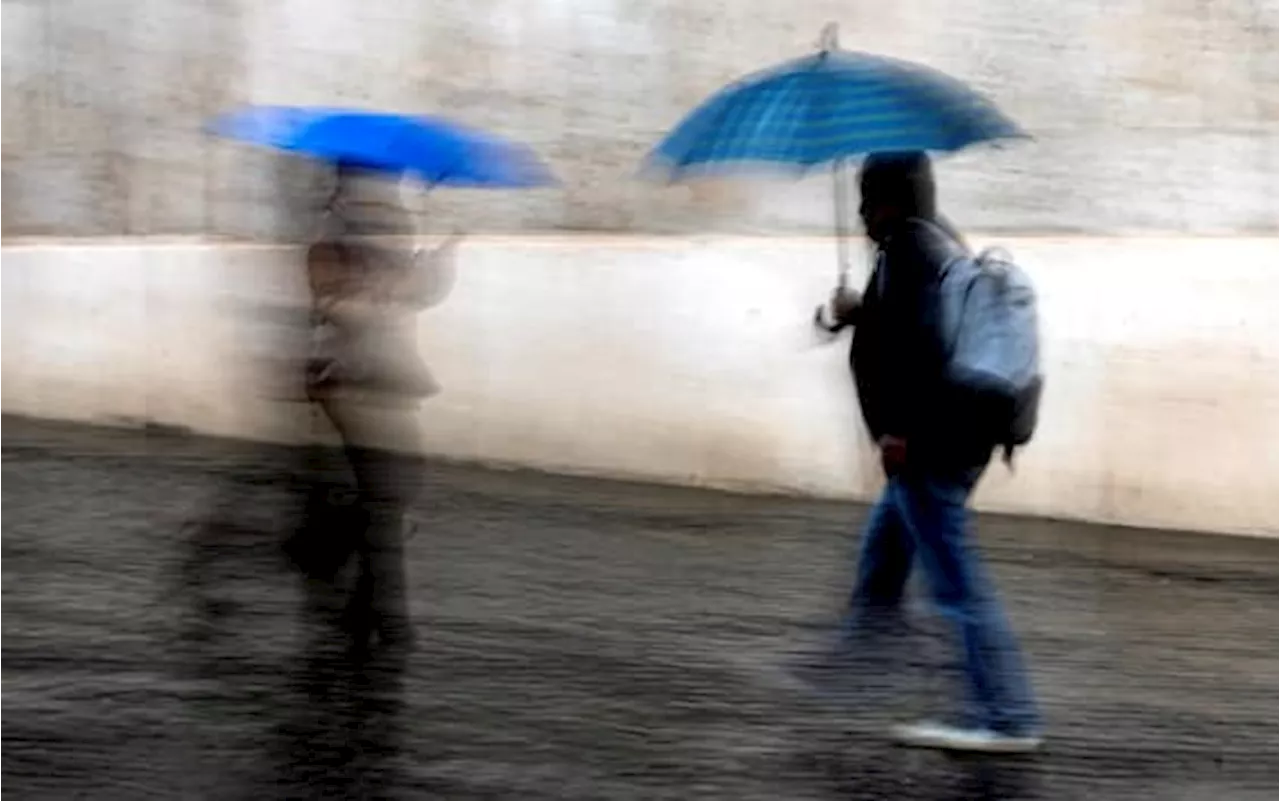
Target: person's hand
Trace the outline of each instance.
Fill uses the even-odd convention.
[[[324,399],[334,387],[337,377],[337,362],[331,359],[313,358],[308,360],[305,366],[304,385],[307,396],[312,402]]]
[[[899,437],[885,436],[880,439],[878,444],[880,449],[882,466],[886,475],[893,478],[905,468],[907,457],[907,442]]]
[[[440,245],[431,250],[419,249],[414,253],[412,278],[407,289],[407,294],[419,309],[426,309],[437,305],[445,300],[451,292],[456,281],[456,251],[467,235],[461,229],[455,229]]]
[[[858,311],[861,307],[862,299],[860,293],[847,287],[841,284],[833,293],[829,302],[826,307],[820,306],[815,309],[813,321],[816,326],[831,334],[835,334],[847,327],[855,325]],[[829,310],[831,317],[831,322],[827,321],[826,314]]]
[[[467,233],[460,228],[454,228],[436,247],[428,250],[420,246],[414,250],[414,260],[425,259],[430,260],[435,259],[440,260],[451,258],[458,247],[467,237]]]
[[[842,286],[834,290],[830,302],[830,306],[833,317],[837,325],[846,326],[854,324],[856,315],[862,304],[862,297],[860,293],[848,287]]]

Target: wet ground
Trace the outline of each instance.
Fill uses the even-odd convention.
[[[6,418],[3,431],[3,782],[12,798],[837,799],[1273,799],[1277,782],[1277,542],[994,518],[980,520],[980,538],[1029,655],[1050,726],[1045,752],[1031,758],[958,758],[894,748],[883,735],[886,720],[946,707],[945,650],[923,611],[902,670],[860,693],[814,695],[785,670],[797,651],[821,642],[840,605],[864,508],[841,504],[739,496],[440,464],[429,465],[408,564],[420,647],[402,664],[347,661],[322,588],[307,589],[279,560],[276,536],[289,518],[288,494],[270,481],[289,463],[289,453],[165,436],[38,424]]]

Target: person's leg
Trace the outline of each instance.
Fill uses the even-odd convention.
[[[324,582],[332,582],[351,557],[358,534],[360,511],[357,505],[347,506],[335,503],[342,491],[348,489],[349,479],[340,475],[330,447],[318,444],[311,444],[297,449],[290,490],[295,508],[295,526],[282,545],[285,555],[306,577]],[[325,400],[306,410],[309,414],[321,415],[330,422],[344,443],[348,440],[344,418],[337,406]]]
[[[404,504],[398,491],[401,471],[398,454],[382,449],[356,446],[348,449],[360,488],[361,504],[365,510],[366,522],[357,545],[360,567],[355,590],[351,600],[349,620],[358,645],[364,644],[375,632],[383,641],[400,641],[410,638],[405,582],[403,548]]]
[[[855,581],[849,603],[849,615],[846,633],[853,634],[859,629],[869,626],[883,627],[887,621],[898,618],[902,612],[902,600],[915,556],[915,544],[905,527],[892,490],[894,482],[890,481],[871,511],[865,527],[860,550]]]
[[[967,481],[922,478],[897,483],[894,488],[904,523],[918,544],[918,552],[936,607],[954,628],[959,641],[968,698],[968,708],[963,728],[952,733],[981,732],[1026,740],[1025,746],[1038,734],[1039,718],[1018,645],[979,557],[968,541],[968,512],[966,504],[973,485]],[[998,750],[1003,746],[1018,747],[1020,743],[984,741],[968,745]],[[923,742],[919,744],[965,747],[967,743],[957,740],[953,742]]]
[[[890,643],[901,634],[902,612],[901,605],[914,554],[914,545],[902,524],[889,491],[885,491],[872,508],[863,531],[853,586],[836,641],[827,643],[817,652],[806,655],[793,671],[798,678],[817,688],[845,691],[851,687],[864,691],[881,682],[893,670],[895,652]]]
[[[407,510],[416,494],[420,456],[417,451],[417,422],[414,405],[384,403],[379,405],[368,404],[355,408],[350,415],[348,457],[356,474],[361,500],[367,519],[358,547],[361,569],[351,604],[351,621],[358,643],[375,633],[384,644],[408,642],[412,637],[407,606],[404,547]]]

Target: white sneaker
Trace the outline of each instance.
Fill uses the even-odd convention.
[[[982,728],[965,728],[930,722],[923,722],[895,727],[893,733],[896,740],[903,746],[965,752],[1015,754],[1028,753],[1038,750],[1043,740],[1037,734],[1019,735],[1005,734]]]

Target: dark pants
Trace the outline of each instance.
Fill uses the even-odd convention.
[[[1039,725],[1037,709],[1015,637],[1006,619],[995,590],[969,541],[967,501],[980,472],[975,471],[963,477],[946,479],[928,475],[901,476],[889,480],[867,523],[851,603],[851,637],[857,639],[863,631],[875,629],[897,617],[910,573],[918,559],[935,606],[950,625],[959,649],[967,693],[963,724],[1014,734],[1032,730]]]
[[[359,644],[376,632],[382,640],[396,640],[410,636],[404,560],[404,539],[407,511],[413,500],[420,465],[417,453],[416,421],[413,406],[375,406],[353,399],[330,399],[322,405],[343,440],[344,450],[355,478],[361,530],[353,543],[360,568],[347,613],[348,623]]]

